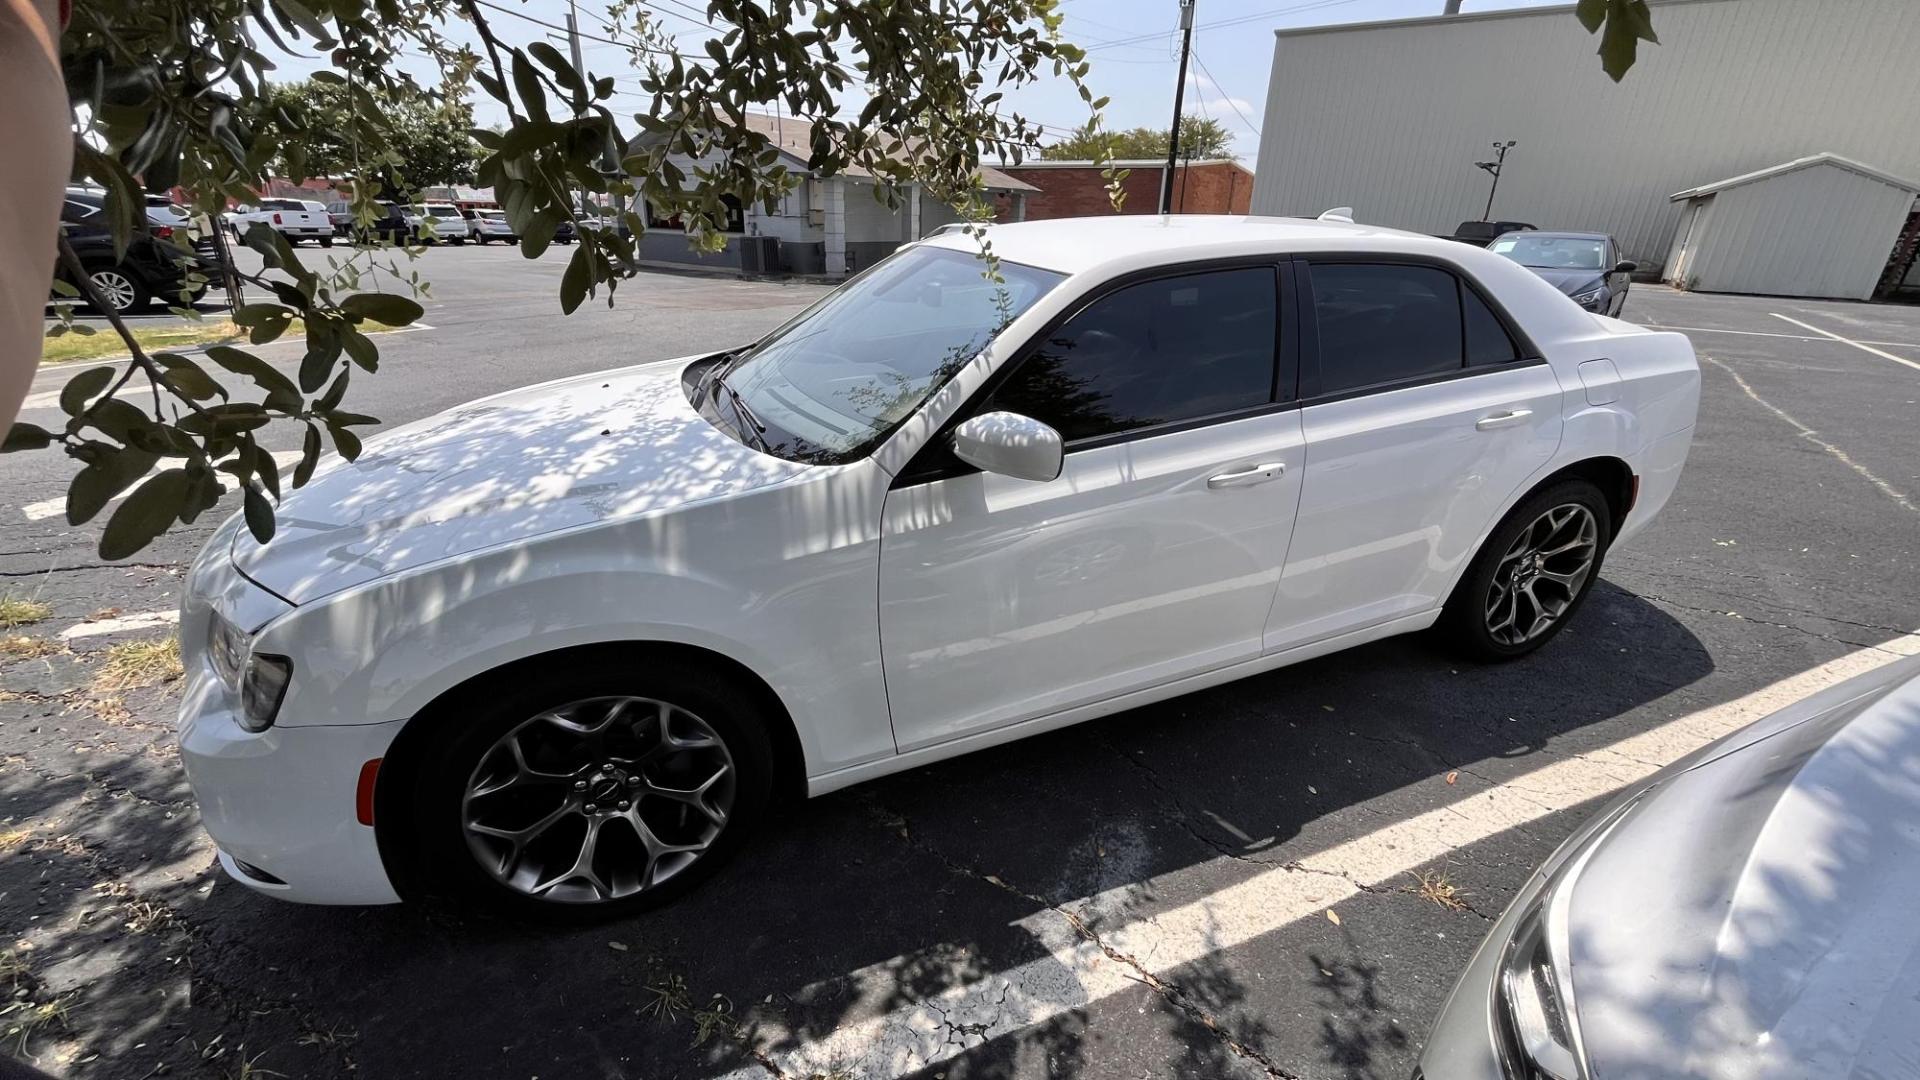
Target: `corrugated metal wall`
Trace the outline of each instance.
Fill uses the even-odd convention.
[[[1817,165],[1724,190],[1712,196],[1711,213],[1692,231],[1682,271],[1690,287],[1705,291],[1868,299],[1886,267],[1888,252],[1913,203],[1914,193],[1833,165]]]
[[[1686,0],[1652,5],[1661,46],[1642,45],[1638,65],[1616,86],[1600,70],[1596,37],[1587,34],[1567,8],[1288,33],[1278,36],[1256,174],[1253,213],[1312,215],[1335,205],[1353,205],[1360,221],[1441,234],[1482,213],[1489,178],[1472,163],[1488,156],[1492,140],[1515,138],[1493,217],[1531,221],[1544,228],[1609,230],[1631,258],[1652,270],[1664,262],[1681,207],[1668,201],[1671,193],[1827,150],[1906,176],[1920,176],[1920,97],[1913,78],[1920,53],[1920,0]]]

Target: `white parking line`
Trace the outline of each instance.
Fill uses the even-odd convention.
[[[1642,324],[1650,328],[1687,333],[1709,333],[1764,337],[1789,340],[1810,341],[1828,340],[1827,338],[1815,336],[1700,327],[1688,327],[1649,322]],[[1880,341],[1858,341],[1849,344],[1876,345],[1920,349],[1920,343]]]
[[[58,635],[61,640],[68,640],[166,626],[177,624],[179,617],[178,610],[164,610],[75,624]]]
[[[27,521],[43,520],[48,518],[64,516],[67,497],[63,496],[24,505],[21,510]],[[280,451],[271,455],[277,464],[284,467],[299,461],[302,456],[302,451]],[[235,488],[235,481],[228,473],[220,472],[215,475],[223,490],[230,491]],[[112,505],[125,497],[125,491],[107,504]],[[133,490],[136,485],[130,485],[127,491]],[[167,464],[164,458],[161,464]]]
[[[50,378],[65,369],[76,371],[92,366],[115,365],[130,361],[130,356],[122,355],[86,361],[74,361],[42,366],[36,377]],[[55,390],[29,395],[22,401],[21,411],[58,407],[60,391]],[[406,326],[378,332],[377,336],[382,336],[437,329],[427,323],[415,323]],[[287,344],[298,344],[304,342],[304,336],[293,336],[256,346],[241,342],[236,346],[252,349],[262,349]],[[167,350],[188,356],[202,354],[211,346],[193,346]]]
[[[1911,501],[1907,495],[1855,460],[1839,447],[1820,438],[1818,432],[1782,409],[1761,397],[1743,376],[1722,360],[1705,353],[1698,353],[1699,360],[1724,370],[1749,398],[1798,431],[1800,437],[1823,449],[1896,503],[1909,511],[1920,513],[1920,506]]]
[[[1050,950],[1046,956],[971,982],[961,982],[968,960],[941,960],[941,954],[903,956],[850,973],[851,988],[835,980],[835,996],[854,994],[852,1013],[869,1017],[790,1051],[769,1053],[765,1059],[791,1077],[845,1071],[861,1077],[899,1076],[954,1058],[972,1046],[1036,1025],[1141,985],[1147,977],[1177,979],[1176,968],[1325,912],[1369,886],[1387,883],[1461,848],[1613,793],[1693,750],[1818,690],[1906,657],[1920,655],[1920,632],[1859,650],[1729,702],[1683,716],[1595,751],[1564,757],[1530,773],[1234,884],[1199,901],[1099,932],[1099,943],[1087,939],[1083,914],[1125,912],[1145,882],[1035,913],[1016,923]],[[957,985],[931,998],[884,1011],[903,985],[924,981],[941,970],[950,970]],[[765,1080],[769,1073],[758,1065],[738,1069],[723,1080]]]
[[[1849,339],[1779,313],[1769,313],[1774,317],[1822,336],[1851,346],[1871,354],[1920,371],[1920,362],[1915,361],[1894,355],[1866,343]]]

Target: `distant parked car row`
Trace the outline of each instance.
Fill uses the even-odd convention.
[[[1607,233],[1542,231],[1533,224],[1515,221],[1466,221],[1444,238],[1484,247],[1529,268],[1590,312],[1615,317],[1621,314],[1637,263],[1620,259],[1617,243]]]
[[[225,215],[225,223],[238,239],[255,222],[266,222],[294,244],[309,238],[328,248],[336,238],[349,238],[358,243],[381,241],[463,245],[470,240],[483,245],[495,241],[516,244],[521,240],[502,210],[491,208],[467,208],[447,201],[400,204],[385,199],[374,202],[375,218],[366,224],[359,223],[352,201],[342,199],[323,204],[314,200],[266,199],[256,205],[242,205]],[[552,241],[567,244],[576,239],[573,224],[563,221],[556,229]]]

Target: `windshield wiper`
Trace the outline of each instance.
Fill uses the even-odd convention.
[[[736,417],[736,425],[743,436],[751,439],[750,445],[771,453],[770,445],[765,436],[766,427],[759,419],[740,393],[726,381],[723,373],[716,373],[711,380],[716,395],[724,391]]]

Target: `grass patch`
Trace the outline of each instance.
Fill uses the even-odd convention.
[[[9,596],[0,599],[0,629],[10,630],[19,626],[28,625],[42,621],[51,616],[53,611],[49,605],[37,600]]]
[[[134,337],[146,351],[179,350],[222,344],[245,344],[247,331],[227,319],[159,326],[132,328]],[[125,342],[109,327],[101,327],[91,334],[70,332],[44,340],[42,362],[52,364],[124,357],[129,354]],[[388,332],[398,328],[369,320],[358,325],[361,332],[370,334]],[[296,320],[282,336],[281,340],[304,335],[304,324]]]
[[[23,635],[0,637],[0,660],[13,660],[39,658],[61,651],[61,647],[55,642]]]
[[[97,694],[108,695],[178,678],[183,674],[177,636],[117,644],[108,649],[103,667],[93,684]]]
[[[1416,885],[1407,889],[1422,898],[1450,911],[1466,911],[1469,907],[1465,899],[1468,894],[1458,889],[1445,872],[1423,872],[1414,873]]]

